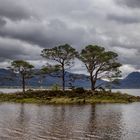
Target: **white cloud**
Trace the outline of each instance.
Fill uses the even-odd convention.
[[[122,72],[122,78],[126,77],[129,73],[136,71],[139,71],[140,73],[140,70],[136,69],[134,66],[130,65],[124,65],[120,68]]]

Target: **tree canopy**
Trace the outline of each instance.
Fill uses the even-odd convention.
[[[41,55],[47,59],[55,61],[61,68],[62,72],[62,86],[64,92],[65,89],[65,72],[66,68],[70,68],[73,64],[74,63],[74,59],[77,55],[77,51],[74,48],[67,44],[63,45],[57,46],[56,47],[48,49],[43,49],[43,50]]]
[[[34,66],[30,64],[30,63],[23,60],[16,60],[11,62],[11,67],[9,67],[13,72],[18,73],[19,73],[22,79],[22,84],[23,92],[25,92],[25,79],[30,78],[32,73],[32,68],[33,70]]]
[[[86,48],[82,50],[79,55],[79,58],[85,65],[89,74],[90,74],[91,88],[93,90],[94,90],[100,85],[96,86],[97,79],[98,80],[102,78],[114,78],[120,76],[121,71],[120,73],[119,67],[122,65],[117,61],[118,59],[118,54],[114,52],[110,51],[105,51],[105,48],[95,45],[89,45],[85,47]]]

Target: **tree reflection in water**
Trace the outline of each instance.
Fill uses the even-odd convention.
[[[38,140],[60,139],[63,140],[75,139],[79,139],[90,140],[88,139],[97,140],[99,139],[104,140],[113,140],[111,139],[119,140],[138,139],[140,138],[140,134],[136,132],[140,132],[139,121],[140,110],[137,104],[126,105],[116,104],[86,105],[58,105],[60,106],[52,105],[42,105],[20,104],[0,104],[0,139],[13,140],[20,140],[18,139],[24,140],[28,139],[33,140],[37,139]],[[139,109],[139,111],[135,112],[135,119],[133,119],[132,110],[130,112],[130,108],[132,109],[134,108]],[[136,133],[132,133],[127,130],[131,130],[129,126],[134,127]],[[132,120],[133,124],[129,121]]]

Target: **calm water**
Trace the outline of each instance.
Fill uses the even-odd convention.
[[[43,106],[24,104],[7,104],[5,103],[0,105],[0,140],[140,140],[140,103],[126,104],[114,104],[90,105],[86,105],[80,106],[76,105],[58,106],[49,105]]]
[[[140,103],[124,104],[108,104],[86,105],[44,105],[22,104],[1,103],[0,106],[0,140],[140,140]],[[131,94],[138,95],[140,90],[129,90]]]
[[[121,91],[119,92],[125,93],[136,96],[140,96],[140,89],[115,89],[111,91],[116,91],[114,92],[119,91]]]
[[[11,88],[13,89],[9,88],[0,88],[0,93],[10,93],[21,92],[23,90],[19,88]]]

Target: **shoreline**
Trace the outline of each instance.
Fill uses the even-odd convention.
[[[49,90],[51,91],[45,90],[35,90],[33,91],[27,91],[24,95],[22,92],[7,94],[1,93],[0,96],[0,100],[1,104],[3,102],[22,103],[41,104],[53,104],[51,105],[60,104],[88,104],[107,103],[125,103],[140,102],[140,97],[136,96],[129,95],[127,94],[123,94],[119,92],[100,91],[95,91],[94,93],[91,91],[69,91],[64,91],[66,92],[60,91],[55,91]]]

